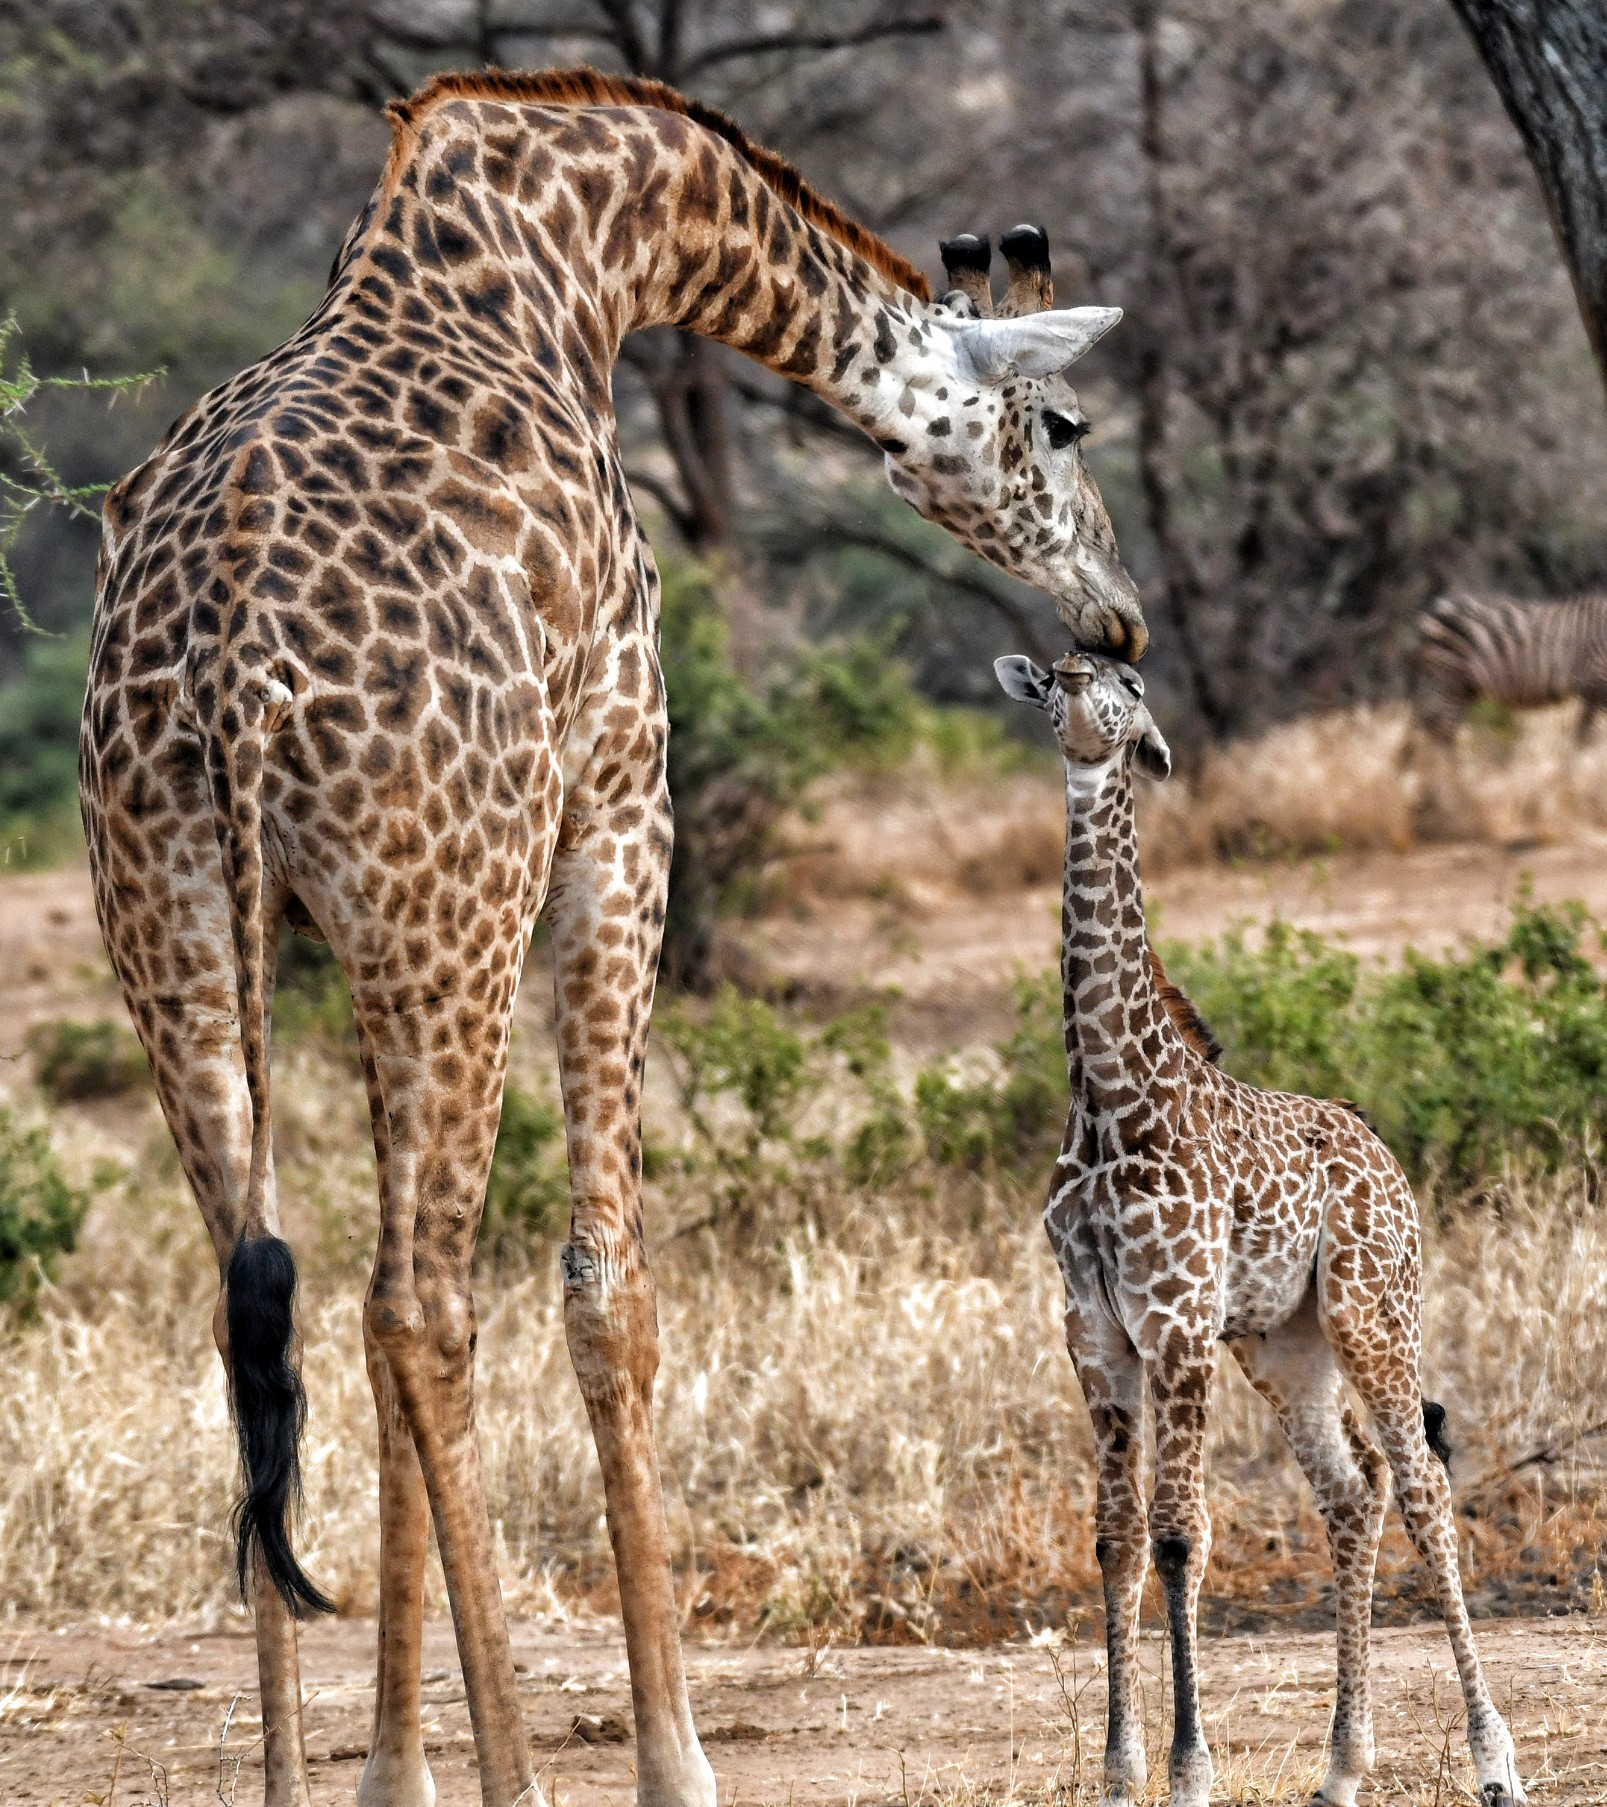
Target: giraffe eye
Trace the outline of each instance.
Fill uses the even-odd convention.
[[[1051,410],[1044,410],[1042,416],[1043,425],[1050,447],[1055,450],[1066,450],[1081,440],[1089,430],[1089,423]]]

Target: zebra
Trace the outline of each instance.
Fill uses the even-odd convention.
[[[1446,595],[1427,606],[1418,618],[1418,636],[1412,659],[1412,702],[1419,723],[1438,739],[1450,740],[1469,706],[1481,697],[1513,707],[1534,707],[1579,697],[1583,704],[1577,732],[1581,744],[1588,737],[1597,711],[1607,706],[1607,593],[1560,601],[1530,602],[1474,596],[1465,592]]]

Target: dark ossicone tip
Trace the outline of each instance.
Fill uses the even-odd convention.
[[[971,234],[962,234],[939,244],[947,278],[951,286],[968,297],[979,317],[991,317],[994,311],[990,282],[991,246],[988,237]]]
[[[1053,285],[1050,267],[1047,234],[1041,226],[1022,224],[1004,235],[1000,242],[1006,258],[1009,274],[1009,286],[1000,310],[1002,315],[1012,317],[1035,313],[1051,307],[1053,303]]]
[[[1030,270],[1048,271],[1050,267],[1048,237],[1043,227],[1029,224],[1020,224],[1001,237],[1000,248],[1009,263]]]
[[[985,274],[990,270],[992,250],[988,237],[965,233],[940,242],[939,248],[945,270],[952,282],[961,271],[971,271]]]

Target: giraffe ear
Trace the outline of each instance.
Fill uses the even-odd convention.
[[[1005,694],[1013,699],[1042,709],[1047,707],[1054,685],[1051,676],[1038,667],[1029,659],[1019,654],[998,658],[994,664],[995,674]]]
[[[950,324],[961,374],[982,385],[1000,382],[1012,373],[1029,378],[1044,378],[1066,369],[1122,318],[1121,308],[1080,307],[1047,311],[1018,318],[961,320]]]
[[[1143,731],[1135,745],[1134,764],[1141,773],[1159,782],[1170,776],[1172,765],[1169,747],[1146,709],[1142,713],[1145,724]]]

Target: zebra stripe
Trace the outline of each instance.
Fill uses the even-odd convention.
[[[1459,593],[1439,598],[1421,613],[1412,664],[1414,708],[1425,726],[1443,735],[1452,734],[1468,707],[1481,697],[1513,707],[1534,707],[1580,697],[1586,705],[1580,728],[1583,735],[1597,707],[1607,707],[1607,595],[1589,595],[1564,601],[1526,602]]]

